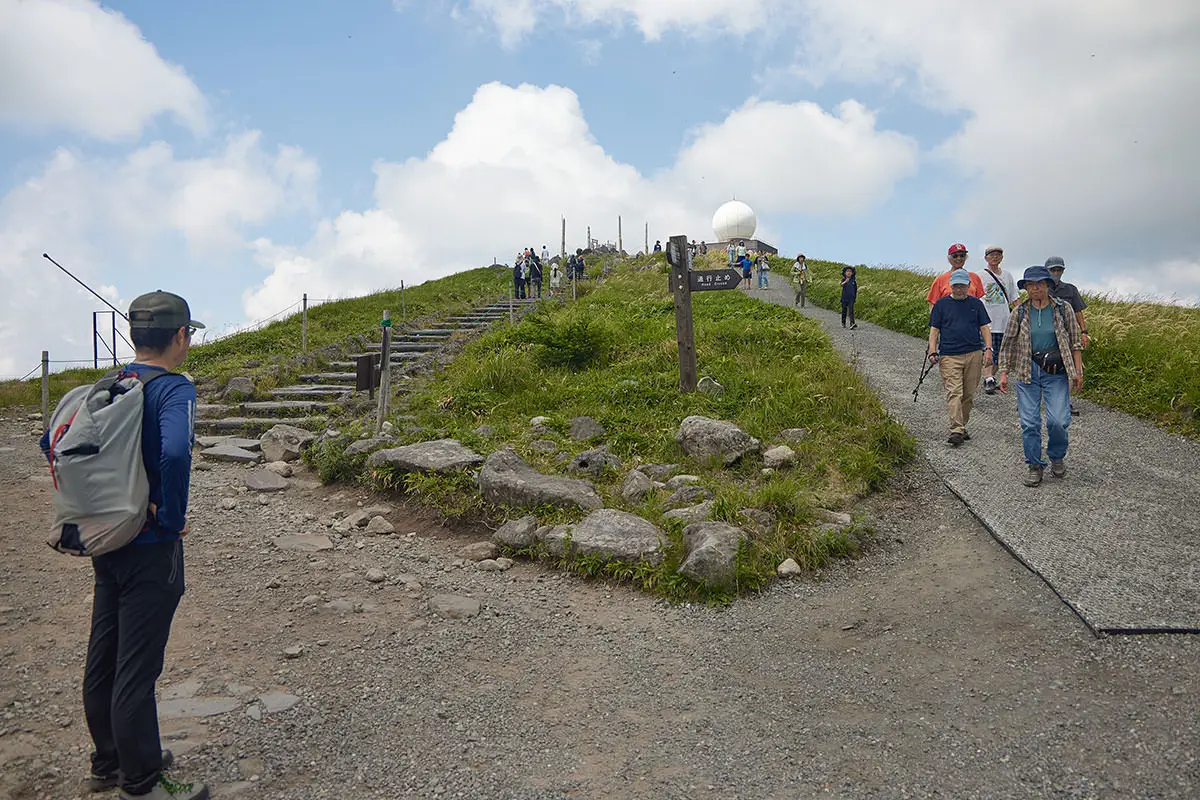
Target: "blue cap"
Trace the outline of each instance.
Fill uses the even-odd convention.
[[[1022,279],[1017,282],[1018,288],[1023,290],[1028,282],[1032,282],[1043,281],[1053,285],[1056,281],[1047,268],[1043,265],[1034,265],[1026,269]]]
[[[963,269],[956,269],[951,272],[949,279],[949,285],[970,285],[970,275],[968,271]]]

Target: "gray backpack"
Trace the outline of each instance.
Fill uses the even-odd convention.
[[[149,484],[141,449],[145,384],[169,372],[157,369],[138,374],[120,370],[111,372],[92,385],[74,388],[61,399],[50,420],[51,441],[48,456],[55,489],[54,499],[55,517],[48,544],[59,552],[79,556],[98,556],[128,545],[146,526],[149,501]]]

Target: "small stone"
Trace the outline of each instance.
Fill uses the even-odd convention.
[[[237,500],[234,498],[223,498],[219,504],[220,508],[224,510],[234,510],[237,506]]]
[[[283,650],[284,657],[288,659],[295,659],[300,657],[304,653],[302,645],[294,645],[288,647]]]
[[[777,471],[773,468],[767,467],[760,470],[760,475],[763,477],[769,477],[775,474]]]
[[[498,544],[516,549],[523,549],[531,546],[536,539],[537,521],[536,517],[530,515],[506,523],[493,534],[493,540]]]
[[[263,469],[256,469],[247,474],[244,480],[246,487],[253,491],[264,492],[274,492],[286,489],[289,485],[286,479],[280,475]]]
[[[274,540],[274,544],[280,549],[301,552],[315,552],[331,550],[335,547],[329,537],[323,534],[300,534],[298,535],[286,535],[278,537]]]
[[[266,464],[264,468],[269,471],[284,478],[292,477],[293,473],[293,468],[289,463],[282,461],[276,461]]]
[[[551,418],[544,416],[535,416],[530,421],[530,425],[532,429],[547,428],[551,422]]]
[[[552,440],[544,439],[539,439],[531,442],[529,446],[531,449],[544,454],[552,455],[560,451],[559,445]]]
[[[262,709],[258,704],[253,704],[247,707],[246,712],[247,716],[256,721],[261,721],[262,717]]]
[[[832,511],[827,509],[821,508],[816,511],[818,518],[827,523],[838,526],[844,527],[852,524],[853,522],[851,515],[841,512]]]
[[[673,509],[696,504],[714,498],[713,492],[706,488],[695,485],[687,485],[678,489],[666,499],[665,504],[668,508]]]
[[[675,476],[666,481],[666,489],[673,492],[684,486],[691,485],[700,483],[700,477],[693,475],[684,474]]]
[[[779,564],[776,570],[778,575],[782,577],[788,577],[801,575],[803,571],[798,563],[794,559],[789,557]]]
[[[697,391],[707,394],[718,396],[723,394],[725,390],[723,386],[714,379],[708,376],[703,376],[697,384]]]
[[[301,701],[300,697],[289,693],[279,692],[270,692],[262,695],[258,698],[267,713],[275,713],[287,710],[295,706]]]
[[[475,568],[480,571],[491,572],[497,572],[503,569],[499,564],[497,560],[489,559],[484,559],[475,563]]]
[[[480,602],[475,599],[455,595],[441,594],[432,596],[430,603],[430,609],[437,616],[448,619],[464,619],[477,616],[481,609]]]
[[[460,549],[456,555],[460,558],[469,561],[479,561],[497,558],[499,551],[498,547],[493,541],[483,541],[470,544]]]
[[[386,578],[385,572],[377,568],[367,569],[365,574],[365,578],[368,582],[377,584],[383,582]]]
[[[495,434],[495,428],[490,425],[481,425],[473,430],[473,434],[482,439],[491,439]]]
[[[796,454],[791,448],[785,445],[780,445],[767,449],[763,454],[763,459],[764,467],[777,469],[789,467],[795,462]]]
[[[580,416],[571,420],[569,434],[572,440],[581,442],[605,436],[607,432],[605,428],[592,418],[585,416]]]
[[[622,483],[619,491],[622,497],[629,503],[637,503],[642,501],[646,496],[654,491],[654,483],[650,478],[640,471],[635,469],[629,472]]]
[[[808,430],[804,428],[791,428],[780,431],[780,438],[791,444],[799,443],[808,438],[809,434]]]
[[[386,519],[382,516],[377,515],[371,519],[369,523],[366,527],[366,532],[375,535],[389,535],[395,532],[394,526]]]
[[[394,432],[394,425],[389,421],[384,421],[380,427],[381,433],[388,435],[392,435]]]
[[[269,589],[277,589],[282,586],[281,582],[277,579],[271,579],[265,586]]]
[[[260,506],[265,506],[270,505],[271,501],[269,497],[265,495],[261,495],[257,497],[257,501]]]
[[[506,571],[512,568],[516,562],[512,559],[505,557],[496,558],[495,561],[502,571]]]

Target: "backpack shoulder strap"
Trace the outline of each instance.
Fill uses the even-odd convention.
[[[154,380],[165,375],[174,374],[170,371],[162,368],[152,367],[138,374],[137,377],[144,387]]]

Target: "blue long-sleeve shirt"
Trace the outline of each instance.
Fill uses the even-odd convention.
[[[178,539],[185,524],[189,493],[195,410],[197,399],[196,387],[183,375],[173,373],[160,376],[145,386],[141,449],[149,483],[149,502],[158,508],[153,525],[149,525],[133,540],[134,544],[154,543]],[[132,362],[125,369],[140,374],[153,367]],[[50,431],[42,436],[41,445],[43,452],[48,454]]]

